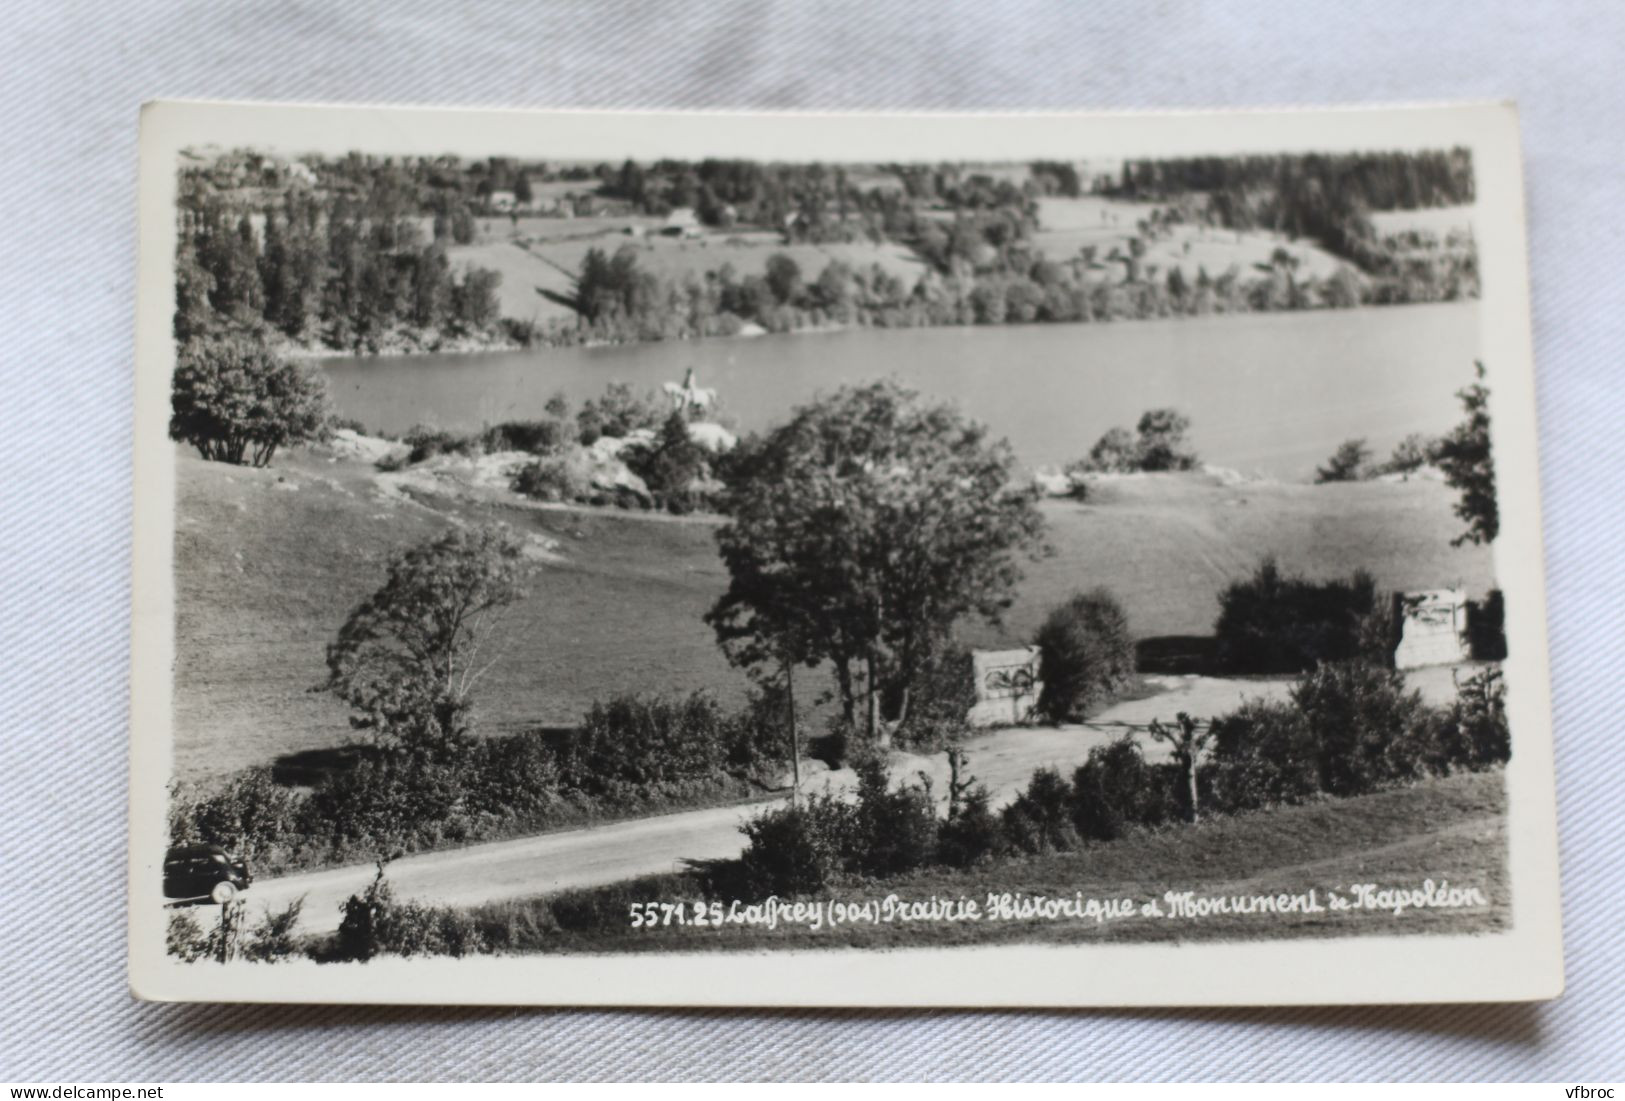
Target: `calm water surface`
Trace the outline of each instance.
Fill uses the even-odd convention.
[[[1461,417],[1454,392],[1473,381],[1473,360],[1480,358],[1477,302],[1143,322],[892,330],[873,329],[736,339],[462,355],[324,359],[338,411],[383,434],[400,434],[417,423],[464,431],[505,420],[539,417],[549,397],[560,390],[575,404],[600,393],[611,380],[650,390],[694,367],[701,385],[715,388],[740,430],[763,429],[781,420],[792,406],[837,386],[892,376],[939,400],[950,400],[1009,440],[1029,465],[1059,465],[1081,456],[1112,425],[1132,425],[1144,409],[1173,405],[1191,417],[1194,446],[1206,461],[1286,479],[1306,479],[1344,438],[1365,437],[1380,457],[1408,433],[1440,434]]]

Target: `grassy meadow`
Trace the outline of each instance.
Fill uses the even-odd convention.
[[[309,691],[326,676],[324,650],[351,609],[381,582],[387,555],[437,533],[455,518],[507,520],[550,548],[523,601],[510,610],[501,630],[506,655],[483,686],[479,718],[488,732],[576,722],[594,699],[621,692],[676,693],[709,687],[730,705],[742,699],[747,681],[725,663],[701,618],[727,582],[713,539],[715,520],[524,505],[505,493],[473,499],[391,491],[369,464],[316,449],[293,451],[265,471],[207,463],[178,447],[175,768],[180,779],[204,780],[292,752],[330,747],[352,739],[344,708],[328,695]],[[1369,482],[1322,486],[1253,482],[1230,485],[1206,475],[1120,477],[1102,482],[1088,503],[1046,502],[1053,554],[1031,565],[1002,629],[969,625],[963,634],[971,645],[1024,644],[1049,608],[1076,589],[1104,585],[1119,594],[1140,637],[1205,635],[1217,614],[1217,592],[1273,552],[1287,569],[1327,576],[1365,567],[1386,587],[1413,588],[1460,582],[1477,593],[1491,585],[1491,560],[1484,548],[1452,548],[1454,493],[1437,481]]]

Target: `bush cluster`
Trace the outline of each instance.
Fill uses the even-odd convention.
[[[1051,722],[1059,723],[1083,718],[1092,710],[1109,701],[1131,681],[1135,673],[1135,646],[1123,608],[1109,591],[1099,588],[1075,595],[1049,613],[1034,639],[1039,649],[1043,687],[1037,704],[1039,712]]]
[[[749,842],[727,882],[717,884],[737,891],[739,897],[795,896],[822,890],[839,874],[881,878],[905,873],[931,862],[936,854],[938,825],[929,790],[917,785],[890,786],[884,764],[871,758],[857,765],[859,779],[856,801],[850,804],[831,794],[813,795],[799,805],[766,811],[743,826]]]
[[[170,819],[171,844],[215,843],[268,869],[308,866],[354,857],[428,849],[588,819],[596,814],[689,804],[776,783],[779,766],[788,759],[782,710],[758,695],[741,712],[727,713],[708,694],[698,693],[679,699],[627,696],[594,705],[577,730],[540,731],[467,742],[441,753],[377,752],[359,756],[351,766],[322,777],[305,796],[275,782],[269,769],[246,769],[212,792],[178,789],[172,793]]]
[[[1207,756],[1194,775],[1199,807],[1191,807],[1191,776],[1179,762],[1150,763],[1131,736],[1094,748],[1069,780],[1052,767],[1038,770],[1002,813],[994,812],[985,786],[970,792],[946,821],[937,819],[928,790],[917,786],[888,787],[883,767],[872,761],[861,765],[858,797],[852,804],[827,794],[759,815],[743,828],[750,842],[740,860],[712,869],[709,889],[733,897],[795,896],[821,892],[843,876],[891,877],[931,863],[964,868],[1009,854],[1041,855],[1119,839],[1131,831],[1180,825],[1201,814],[1233,814],[1321,797],[1346,797],[1453,771],[1491,767],[1508,759],[1509,744],[1500,674],[1493,667],[1464,681],[1455,703],[1433,711],[1391,670],[1355,662],[1322,665],[1300,679],[1287,702],[1250,701],[1214,722]]]
[[[1430,776],[1490,767],[1510,759],[1510,744],[1500,672],[1492,667],[1461,682],[1456,699],[1447,708],[1428,709],[1417,692],[1407,690],[1400,673],[1359,662],[1323,664],[1300,679],[1287,702],[1251,701],[1215,722],[1211,750],[1199,776],[1205,808],[1231,814],[1273,805],[1296,803],[1322,795],[1351,797]]]
[[[397,902],[383,878],[347,902],[341,930],[328,958],[368,958],[375,953],[442,954],[543,948],[572,931],[593,934],[625,922],[629,904],[653,898],[743,900],[813,896],[851,879],[889,879],[935,863],[960,869],[1002,858],[1046,854],[1119,839],[1132,830],[1174,827],[1188,820],[1188,778],[1179,764],[1148,764],[1137,742],[1127,738],[1093,749],[1069,781],[1053,768],[1040,769],[1002,814],[994,811],[985,786],[967,793],[945,821],[937,817],[928,784],[891,785],[878,758],[861,762],[856,796],[851,801],[828,792],[760,813],[741,827],[749,843],[738,860],[712,862],[684,875],[659,876],[569,893],[541,902],[489,907],[469,914]],[[1209,758],[1197,773],[1203,814],[1231,814],[1313,798],[1355,795],[1430,774],[1490,767],[1507,760],[1509,747],[1500,672],[1491,667],[1463,681],[1455,703],[1431,712],[1388,670],[1349,665],[1321,667],[1301,680],[1287,702],[1252,701],[1215,722]],[[189,936],[172,921],[171,950],[185,958],[203,958],[219,946],[193,927]]]
[[[342,920],[332,948],[332,959],[366,961],[380,954],[461,956],[488,951],[488,945],[478,925],[465,911],[397,900],[380,863],[375,879],[361,895],[353,895],[344,903]]]
[[[1220,596],[1221,611],[1214,628],[1217,663],[1228,672],[1246,674],[1292,674],[1312,668],[1319,662],[1340,661],[1361,657],[1386,665],[1392,651],[1383,649],[1392,633],[1391,611],[1386,600],[1379,599],[1373,577],[1359,570],[1349,578],[1317,582],[1284,574],[1273,558],[1266,558],[1249,579],[1230,584]]]
[[[1137,423],[1134,433],[1123,427],[1112,428],[1099,438],[1086,458],[1069,465],[1066,472],[1076,480],[1089,473],[1120,473],[1186,471],[1195,469],[1199,459],[1184,437],[1191,427],[1190,419],[1173,408],[1146,410]]]

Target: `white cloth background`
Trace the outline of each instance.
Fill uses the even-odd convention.
[[[1623,1077],[1620,786],[1625,571],[1614,543],[1625,531],[1622,248],[1625,8],[1611,2],[1531,4],[1524,0],[1111,4],[863,0],[853,3],[298,3],[22,2],[7,4],[0,53],[0,640],[0,1079],[43,1081],[322,1078],[1549,1078],[1573,1080]],[[130,1001],[124,983],[125,752],[135,155],[137,104],[161,96],[525,106],[1000,109],[1271,105],[1516,97],[1526,137],[1570,993],[1550,1006],[1064,1013],[634,1012],[150,1006]]]

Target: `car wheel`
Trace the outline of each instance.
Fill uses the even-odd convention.
[[[228,881],[219,881],[211,888],[210,897],[214,903],[222,905],[230,903],[234,898],[237,892],[235,885]]]

